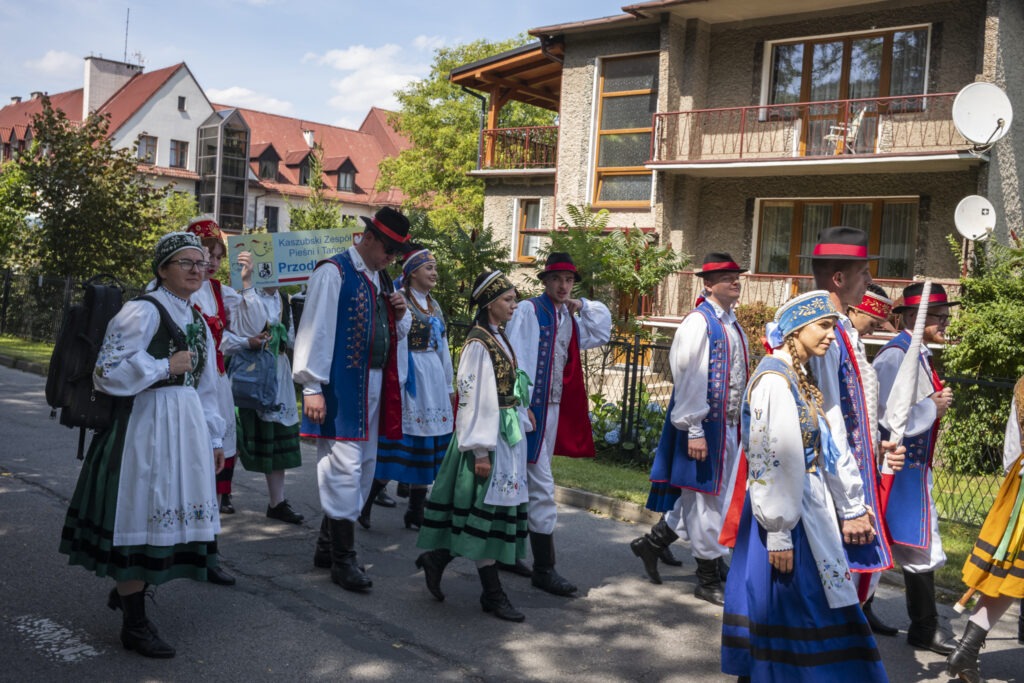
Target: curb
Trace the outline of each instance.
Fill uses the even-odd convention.
[[[29,361],[4,354],[0,354],[0,365],[22,371],[44,376],[48,374],[48,364],[43,364]]]

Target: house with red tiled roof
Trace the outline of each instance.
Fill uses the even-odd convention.
[[[141,66],[95,57],[86,57],[83,88],[48,96],[53,106],[73,121],[81,121],[92,111],[109,117],[108,133],[115,148],[135,148],[141,170],[156,184],[195,194],[201,211],[215,216],[223,229],[233,232],[262,226],[272,231],[289,229],[288,208],[301,207],[308,201],[309,158],[314,142],[324,148],[324,192],[344,216],[372,215],[380,206],[399,206],[404,198],[398,191],[377,192],[375,188],[379,162],[410,145],[388,122],[389,112],[373,107],[358,131],[255,111],[212,104],[184,62],[146,73]],[[13,96],[9,105],[0,108],[0,162],[9,160],[30,146],[32,118],[42,110],[43,93],[35,92],[26,100]]]

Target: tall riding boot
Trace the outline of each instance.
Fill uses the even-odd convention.
[[[869,625],[873,633],[878,635],[893,636],[898,635],[898,629],[883,622],[873,610],[872,606],[874,594],[865,601],[862,608]]]
[[[911,622],[908,631],[907,641],[911,645],[918,648],[930,650],[938,654],[949,655],[956,647],[955,641],[939,627],[938,613],[935,598],[934,572],[914,573],[903,570],[906,592],[907,609]]]
[[[427,488],[424,486],[418,486],[410,489],[408,500],[408,508],[405,514],[404,519],[405,528],[418,531],[421,527],[423,523],[424,513],[424,505],[427,494]]]
[[[718,606],[724,605],[724,585],[722,581],[719,568],[718,559],[704,559],[696,558],[697,566],[696,575],[698,582],[694,595],[699,598]]]
[[[330,569],[332,565],[331,556],[331,548],[330,531],[328,517],[324,514],[316,542],[313,565],[318,568]]]
[[[440,585],[444,570],[448,564],[452,561],[453,557],[448,549],[435,549],[421,554],[416,558],[415,565],[424,571],[425,579],[428,590],[438,601],[444,601],[445,597]]]
[[[121,605],[123,612],[123,619],[120,637],[125,649],[134,650],[144,656],[154,658],[170,658],[175,656],[175,649],[157,636],[155,627],[151,626],[146,616],[145,609],[145,591],[139,591],[130,595],[120,597]]]
[[[367,530],[371,528],[370,520],[372,507],[377,496],[386,486],[388,482],[382,482],[378,480],[374,479],[371,485],[371,488],[359,515],[356,519],[362,527]]]
[[[478,569],[483,591],[480,600],[483,611],[494,614],[497,618],[514,622],[523,622],[526,616],[514,608],[504,591],[501,584],[498,569],[494,563]]]
[[[577,587],[561,576],[555,570],[555,552],[552,534],[542,534],[530,531],[529,535],[534,559],[531,581],[534,586],[552,594],[560,596],[569,596],[577,591]]]
[[[950,677],[957,677],[968,683],[981,683],[980,668],[978,659],[980,650],[984,645],[988,632],[973,622],[968,621],[964,635],[954,651],[947,657],[947,671]]]
[[[664,515],[658,522],[652,526],[650,532],[630,542],[631,551],[643,562],[644,568],[651,581],[656,584],[661,584],[662,580],[658,571],[658,562],[662,555],[663,551],[668,550],[669,545],[679,538],[675,531],[667,524]]]
[[[332,560],[331,575],[332,581],[347,590],[354,591],[366,591],[372,587],[372,581],[359,566],[354,548],[354,523],[349,520],[330,519],[329,523],[331,543],[331,556]]]

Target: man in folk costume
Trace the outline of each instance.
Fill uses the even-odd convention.
[[[314,564],[324,566],[324,553],[329,551],[332,580],[347,590],[366,591],[373,583],[357,562],[354,546],[354,524],[372,486],[379,435],[399,441],[402,437],[402,413],[397,364],[397,343],[408,333],[410,321],[404,298],[395,289],[385,270],[399,254],[408,251],[409,221],[401,212],[385,207],[372,218],[363,217],[367,227],[360,241],[346,251],[319,263],[309,280],[307,297],[295,343],[293,380],[303,387],[303,420],[300,435],[319,439],[317,472],[320,500],[324,513]]]
[[[669,357],[673,380],[672,397],[650,475],[652,483],[647,508],[666,514],[648,533],[630,542],[631,551],[641,559],[653,583],[662,583],[656,566],[664,550],[687,529],[698,568],[695,596],[717,605],[724,605],[725,556],[729,550],[718,542],[739,458],[739,415],[749,370],[747,339],[733,312],[741,293],[740,274],[745,272],[727,252],[711,252],[705,256],[701,271],[694,273],[704,280],[704,295],[694,310],[687,315],[675,333]]]
[[[835,330],[835,340],[823,357],[811,359],[810,365],[823,396],[823,406],[836,443],[841,453],[836,473],[826,476],[842,526],[844,545],[850,570],[859,575],[858,592],[870,625],[880,633],[891,632],[892,628],[880,622],[871,609],[872,574],[891,568],[893,564],[885,521],[880,513],[880,484],[877,453],[882,449],[894,468],[899,466],[899,448],[894,453],[888,444],[877,444],[870,426],[877,421],[877,382],[873,374],[865,371],[868,364],[858,333],[847,314],[840,313]],[[812,260],[812,270],[816,287],[828,291],[837,311],[844,312],[861,304],[871,280],[869,262],[880,257],[868,255],[867,235],[863,230],[845,226],[823,228],[811,255],[801,256]]]
[[[939,535],[938,516],[932,493],[932,457],[938,432],[939,423],[952,401],[952,389],[943,386],[932,364],[932,354],[926,344],[944,344],[950,307],[960,302],[950,302],[941,284],[933,283],[924,309],[927,314],[921,348],[921,379],[931,386],[920,394],[928,394],[911,407],[903,441],[906,448],[906,467],[885,480],[888,496],[886,517],[893,544],[894,559],[902,566],[905,580],[907,609],[911,620],[907,638],[912,646],[948,655],[957,644],[939,625],[935,597],[935,572],[945,564],[946,558]],[[896,337],[883,347],[874,360],[879,386],[879,414],[883,416],[901,364],[909,348],[916,317],[921,314],[923,281],[904,288],[901,304],[893,309],[902,316],[902,329]],[[881,438],[889,438],[884,420],[881,426]]]
[[[569,253],[554,252],[548,255],[544,269],[537,275],[544,285],[544,293],[519,305],[505,330],[521,367],[534,385],[530,408],[535,418],[536,429],[528,434],[529,531],[534,561],[531,580],[534,586],[556,595],[568,596],[577,591],[576,587],[556,572],[553,536],[557,518],[551,463],[552,454],[574,457],[594,457],[595,453],[580,352],[608,343],[611,332],[611,314],[604,304],[586,299],[571,299],[572,288],[581,278]]]

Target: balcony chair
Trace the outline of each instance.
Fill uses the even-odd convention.
[[[857,139],[867,107],[863,107],[855,116],[846,123],[839,123],[830,126],[829,133],[824,136],[824,140],[833,145],[833,154],[852,153],[856,153],[855,147]]]

